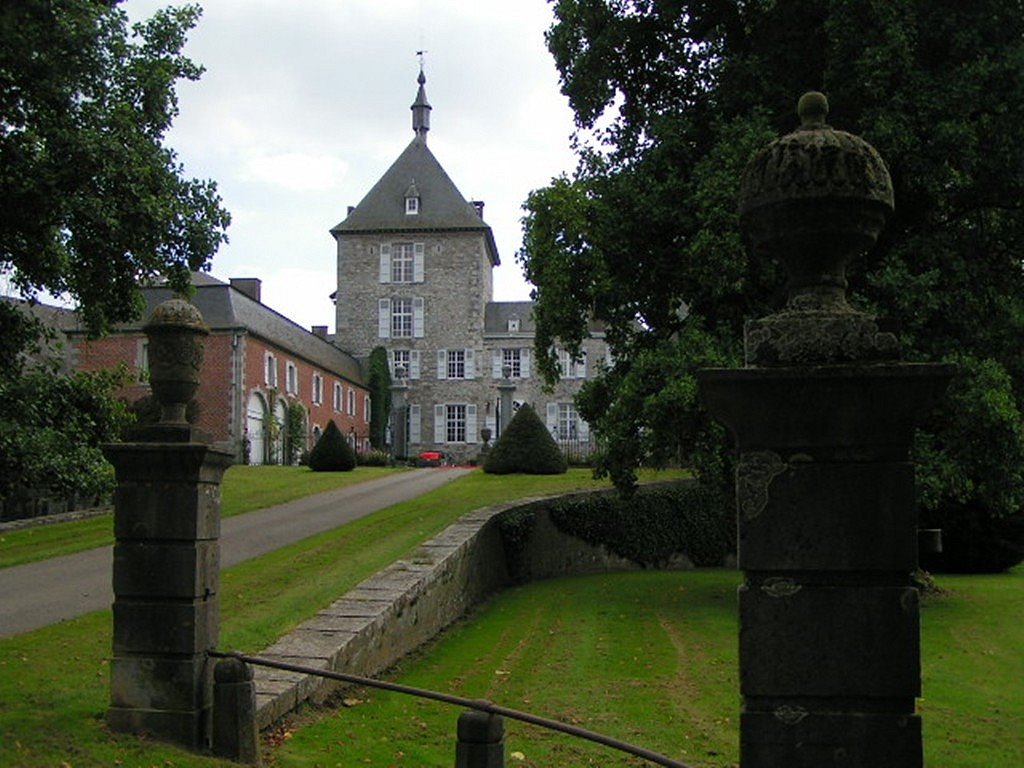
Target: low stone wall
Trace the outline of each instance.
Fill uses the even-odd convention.
[[[479,602],[513,582],[579,574],[636,569],[638,565],[559,531],[545,510],[550,497],[488,507],[468,514],[416,549],[408,558],[398,561],[368,579],[258,655],[287,663],[366,676],[380,673],[451,625]],[[257,724],[263,730],[305,701],[321,702],[339,684],[316,676],[259,667],[255,668]],[[516,510],[534,512],[530,533],[515,560],[515,574],[511,573],[501,532],[500,517]]]

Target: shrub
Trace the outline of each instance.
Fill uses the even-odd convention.
[[[920,565],[928,571],[948,573],[998,573],[1008,570],[1024,560],[1024,513],[1002,517],[993,516],[989,510],[969,505],[948,504],[937,510],[930,511],[925,519],[928,526],[942,529],[942,553],[921,553]]]
[[[388,466],[389,462],[389,457],[387,452],[378,450],[371,450],[369,451],[356,453],[357,464],[361,466]]]
[[[310,453],[309,460],[309,466],[314,471],[352,471],[356,465],[356,457],[354,451],[333,420],[331,420],[318,441]]]
[[[943,529],[943,552],[928,555],[921,560],[929,570],[957,572],[999,572],[1018,564],[1024,557],[1024,435],[1024,417],[1017,406],[1011,374],[997,361],[954,354],[946,359],[959,368],[942,405],[933,411],[917,434],[914,450],[917,463],[917,483],[921,527]]]
[[[641,489],[633,496],[626,498],[605,494],[556,502],[550,509],[551,519],[561,531],[595,545],[602,545],[619,556],[645,566],[664,566],[676,553],[684,553],[698,566],[718,566],[736,550],[736,529],[734,509],[730,499],[711,487],[693,482]]]
[[[512,419],[486,458],[483,468],[485,472],[495,474],[523,473],[528,474],[560,474],[567,471],[566,459],[538,415],[529,405],[523,405]]]

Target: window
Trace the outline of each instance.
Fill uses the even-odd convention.
[[[312,403],[315,405],[320,405],[323,401],[323,378],[318,373],[314,373],[312,379]]]
[[[577,439],[577,427],[578,417],[573,403],[570,402],[558,403],[559,410],[557,426],[558,432],[558,436],[562,439]]]
[[[465,350],[447,350],[447,372],[446,377],[450,379],[460,379],[465,378]]]
[[[371,401],[369,395],[364,395],[363,406],[363,420],[368,423],[370,422],[371,418]]]
[[[575,378],[586,378],[586,351],[580,350],[580,356],[576,358],[571,357],[568,351],[564,350],[560,350],[558,354],[559,360],[560,374],[562,378],[570,379]]]
[[[466,406],[463,404],[450,404],[446,406],[445,437],[445,442],[466,442]]]
[[[295,364],[290,361],[286,363],[286,391],[288,394],[295,395],[298,393],[298,372]]]
[[[399,243],[380,243],[379,283],[420,283],[424,281],[425,244],[421,242],[403,242]]]
[[[439,349],[437,355],[437,379],[475,379],[475,351],[471,349]]]
[[[415,215],[419,213],[419,198],[411,196],[405,199],[406,205],[405,211],[407,215]]]
[[[391,338],[411,338],[413,335],[413,302],[412,298],[396,298],[391,300]]]
[[[148,339],[140,339],[137,354],[137,381],[140,383],[148,383],[150,376],[148,358]]]
[[[507,324],[507,328],[508,332],[520,332],[520,318],[517,316],[513,316],[508,319]]]
[[[576,410],[574,403],[570,402],[551,402],[547,404],[546,415],[546,425],[554,438],[559,441],[589,441],[589,425],[580,418]]]
[[[521,378],[522,372],[521,349],[516,348],[514,349],[506,349],[502,350],[502,376],[505,366],[511,370],[510,377],[515,378]]]
[[[336,412],[342,412],[342,385],[336,381],[333,388],[333,410]]]
[[[398,369],[401,368],[406,378],[412,378],[411,373],[411,350],[405,349],[395,349],[390,351],[390,372],[393,378],[399,378]]]
[[[349,416],[354,416],[356,411],[356,394],[354,389],[350,387],[347,393],[348,396],[347,401],[347,412]]]
[[[380,338],[422,338],[424,334],[425,303],[423,297],[397,297],[378,299],[378,334]]]
[[[392,246],[391,267],[391,282],[396,283],[411,283],[414,279],[414,247],[413,243],[397,243]]]
[[[277,362],[275,356],[268,352],[265,356],[265,384],[269,387],[276,387],[278,378],[277,373]]]
[[[459,403],[452,404],[435,404],[434,409],[434,443],[477,443],[477,406],[473,404]]]

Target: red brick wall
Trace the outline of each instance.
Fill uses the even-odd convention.
[[[278,371],[277,392],[289,402],[299,400],[307,410],[307,435],[311,435],[314,425],[324,429],[332,418],[343,433],[349,434],[352,430],[359,439],[368,435],[368,424],[364,417],[364,398],[367,390],[341,379],[257,338],[246,335],[240,339],[239,354],[243,355],[244,365],[241,399],[237,406],[241,434],[232,436],[232,333],[213,333],[207,340],[199,390],[197,396],[199,411],[197,426],[212,435],[216,441],[240,439],[244,436],[248,399],[253,390],[266,394],[267,386],[264,374],[264,359],[268,351],[276,356]],[[145,337],[139,334],[113,335],[97,340],[78,339],[74,340],[76,369],[90,371],[114,367],[123,361],[136,370],[140,341]],[[131,403],[151,393],[147,383],[135,383],[123,388],[119,394]],[[295,396],[286,392],[286,366],[289,361],[297,367],[298,391]],[[317,406],[312,403],[312,377],[315,370],[323,377],[323,402]],[[343,390],[342,408],[340,413],[333,409],[333,390],[335,382],[341,383]],[[354,416],[347,413],[349,389],[356,391]]]
[[[248,336],[246,346],[246,401],[252,390],[265,391],[267,387],[265,373],[265,356],[269,352],[275,356],[277,368],[277,392],[289,402],[297,400],[303,404],[307,411],[307,428],[311,447],[312,443],[311,434],[314,426],[325,429],[329,420],[333,420],[340,430],[346,435],[352,432],[360,439],[368,436],[369,426],[364,417],[363,400],[368,390],[335,376],[257,338]],[[312,403],[313,390],[312,379],[314,372],[319,373],[323,378],[322,402],[318,405]],[[289,362],[296,367],[298,388],[295,394],[287,392],[287,367]],[[333,409],[333,391],[336,382],[342,384],[343,398],[341,412]],[[350,416],[346,407],[349,389],[356,391],[356,412]]]

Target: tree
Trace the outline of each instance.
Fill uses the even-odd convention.
[[[368,387],[371,401],[370,425],[369,423],[371,445],[378,450],[384,450],[386,442],[386,430],[391,410],[391,378],[388,365],[388,353],[384,347],[376,347],[371,351],[368,364]]]
[[[483,467],[485,473],[498,474],[522,473],[527,474],[561,474],[567,472],[567,461],[545,425],[530,405],[525,404],[520,407],[488,454]]]
[[[960,359],[977,397],[1002,397],[991,387],[1008,381],[1008,407],[991,409],[993,430],[980,436],[986,456],[979,462],[962,436],[922,430],[922,448],[932,451],[923,469],[925,513],[944,503],[970,504],[998,517],[1018,514],[1024,497],[1024,479],[1015,468],[997,494],[975,490],[993,486],[976,475],[980,468],[1020,467],[1024,358],[1019,341],[1024,324],[1024,77],[1024,14],[1019,0],[984,0],[966,5],[952,0],[798,0],[785,3],[688,2],[677,0],[555,0],[555,21],[546,38],[576,119],[579,167],[528,197],[521,260],[535,291],[539,367],[550,378],[558,371],[548,351],[554,338],[573,350],[585,336],[588,316],[605,322],[616,364],[580,397],[579,410],[599,435],[668,442],[682,434],[681,451],[693,450],[694,426],[705,417],[682,390],[671,408],[642,409],[649,398],[669,399],[678,372],[672,340],[700,334],[722,359],[738,357],[743,319],[766,315],[781,305],[782,274],[778,266],[748,259],[739,231],[735,202],[741,170],[756,148],[797,126],[793,108],[801,92],[820,89],[830,97],[830,123],[860,135],[875,146],[891,168],[897,208],[877,247],[848,270],[855,303],[899,322],[907,359]],[[632,483],[630,468],[653,453],[646,449],[607,454],[602,466],[624,487]],[[949,398],[936,419],[953,416]]]
[[[142,307],[137,284],[164,275],[178,291],[187,292],[190,272],[207,266],[229,223],[213,182],[186,178],[174,152],[163,145],[163,137],[178,109],[174,86],[179,79],[197,80],[203,70],[181,54],[186,34],[201,14],[197,6],[164,9],[129,31],[127,17],[117,0],[11,0],[0,7],[0,182],[0,269],[23,296],[33,298],[41,291],[67,295],[77,302],[87,326],[98,334],[114,322],[136,318]],[[11,315],[0,314],[0,338],[7,335]]]
[[[333,420],[331,420],[309,454],[309,467],[314,471],[351,471],[355,469],[357,462],[355,452]]]
[[[113,371],[61,376],[44,367],[19,377],[0,377],[0,487],[0,500],[7,509],[5,514],[18,513],[19,501],[31,492],[62,498],[107,496],[114,488],[113,469],[104,458],[99,445],[119,439],[133,420],[126,404],[115,397],[115,391],[128,379],[128,369],[124,367]]]
[[[165,275],[174,289],[187,292],[190,271],[207,266],[230,221],[212,182],[187,179],[173,151],[163,146],[163,138],[178,110],[174,87],[178,79],[197,80],[202,70],[181,54],[186,34],[200,16],[198,6],[164,10],[130,30],[117,0],[11,0],[0,4],[0,186],[0,270],[19,294],[31,300],[43,291],[70,296],[91,332],[102,333],[111,323],[133,319],[143,308],[138,283]],[[1,498],[10,498],[31,488],[59,495],[100,493],[109,489],[113,477],[98,444],[116,439],[129,416],[113,396],[119,374],[60,376],[51,367],[33,368],[25,363],[46,329],[14,302],[0,301],[0,410]]]

